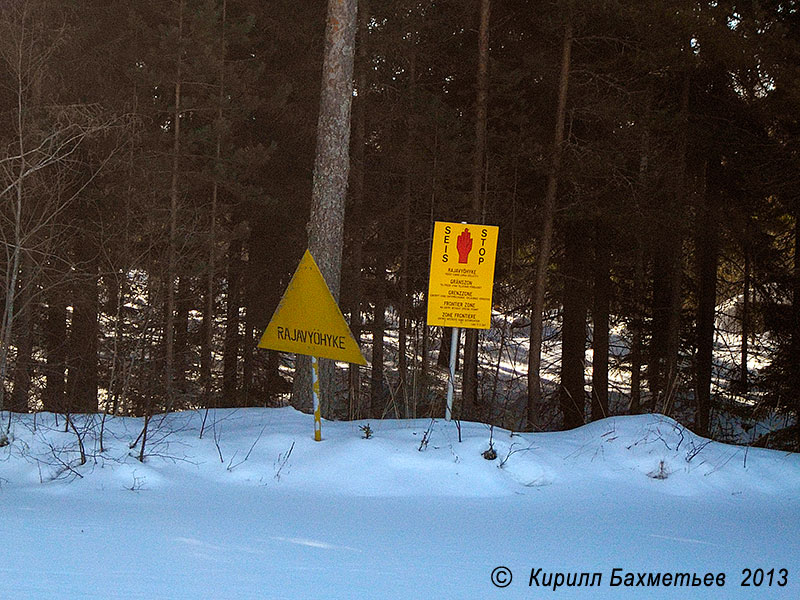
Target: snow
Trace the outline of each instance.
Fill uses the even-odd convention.
[[[11,445],[0,449],[0,597],[20,599],[167,599],[534,598],[800,598],[800,455],[721,444],[700,438],[665,416],[651,415],[608,418],[569,432],[521,434],[477,424],[436,420],[323,422],[323,442],[314,442],[312,418],[288,408],[210,411],[201,440],[202,411],[153,417],[143,464],[137,460],[139,447],[130,448],[142,428],[142,419],[106,418],[103,453],[99,451],[100,416],[74,416],[74,423],[85,444],[88,462],[79,466],[75,432],[65,433],[63,417],[47,414],[14,416]],[[725,587],[611,586],[612,575],[683,573],[725,573]],[[544,588],[547,576],[600,572],[599,586]],[[773,571],[772,586],[741,587],[743,569]],[[489,576],[500,565],[514,573],[507,588],[494,587]],[[498,458],[491,461],[482,456],[491,441]]]

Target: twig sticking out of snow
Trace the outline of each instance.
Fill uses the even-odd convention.
[[[295,446],[295,442],[293,441],[288,451],[284,454],[279,454],[278,458],[276,462],[277,468],[275,473],[274,478],[279,481],[280,479],[281,472],[287,463],[290,457]]]
[[[417,450],[421,452],[427,449],[428,444],[430,440],[430,436],[436,420],[432,418],[428,426],[428,427],[424,433],[419,446]]]

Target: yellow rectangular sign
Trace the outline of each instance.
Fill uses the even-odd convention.
[[[428,325],[483,329],[491,329],[492,297],[496,251],[499,230],[497,226],[442,222],[435,222],[430,267],[427,320]]]

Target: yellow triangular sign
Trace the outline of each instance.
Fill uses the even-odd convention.
[[[366,362],[311,253],[307,249],[257,347],[313,356],[364,365]]]

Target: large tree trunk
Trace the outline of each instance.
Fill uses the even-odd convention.
[[[541,368],[541,351],[543,339],[543,323],[544,303],[554,224],[556,201],[565,125],[567,93],[568,93],[572,42],[573,38],[571,13],[567,11],[562,47],[561,69],[559,81],[558,100],[551,166],[549,171],[545,199],[542,211],[542,225],[531,295],[531,317],[527,380],[528,398],[528,427],[538,427],[542,395],[540,376]]]
[[[476,142],[473,167],[471,219],[473,223],[483,223],[484,196],[483,192],[486,145],[488,98],[488,64],[489,40],[490,0],[480,0],[480,19],[475,132]],[[464,344],[464,361],[461,418],[475,419],[477,415],[478,392],[477,387],[478,353],[478,329],[467,329]]]
[[[698,300],[696,334],[696,410],[695,433],[702,436],[709,435],[711,404],[711,392],[717,282],[718,240],[717,196],[719,192],[714,177],[709,175],[707,166],[705,176],[704,193],[699,195],[704,204],[699,207],[697,218],[696,243],[695,251],[697,263],[698,287]]]
[[[351,193],[351,211],[349,221],[353,229],[350,263],[351,281],[349,313],[351,330],[357,343],[361,345],[362,321],[362,303],[364,290],[362,273],[363,267],[364,226],[363,219],[365,168],[366,116],[366,97],[368,61],[366,42],[368,33],[368,11],[366,0],[362,0],[358,18],[358,26],[357,63],[355,67],[358,95],[354,104],[354,137],[352,146]],[[361,393],[361,366],[350,363],[348,371],[348,390],[351,418],[358,419],[367,417],[369,412],[369,397]]]
[[[357,25],[357,0],[329,0],[325,39],[325,53],[322,71],[322,85],[317,133],[317,143],[314,167],[311,208],[308,226],[308,247],[329,287],[335,300],[339,298],[345,205],[349,168],[350,113],[353,89],[354,44]],[[334,362],[322,359],[319,364],[322,412],[325,417],[346,417],[349,411],[346,403],[336,404],[333,392]],[[297,356],[292,401],[294,407],[308,409],[311,395],[309,359]]]
[[[585,424],[585,363],[587,302],[588,292],[586,282],[586,259],[591,233],[588,221],[581,220],[567,225],[564,236],[565,248],[563,265],[564,285],[560,400],[564,429],[571,429]]]
[[[594,298],[592,311],[593,323],[592,399],[591,404],[591,417],[593,421],[609,416],[609,395],[608,391],[609,377],[609,317],[611,298],[611,288],[610,269],[611,257],[609,243],[608,228],[598,220],[595,229]]]
[[[653,262],[653,285],[652,332],[648,370],[650,397],[648,409],[666,413],[675,392],[678,346],[680,327],[680,307],[676,299],[680,297],[681,261],[681,250],[682,242],[679,234],[671,228],[672,235],[663,237],[659,242]]]
[[[70,353],[68,361],[67,390],[67,403],[66,410],[70,412],[89,413],[97,412],[98,406],[98,340],[99,336],[98,321],[99,304],[98,283],[98,275],[93,248],[83,235],[76,240],[76,256],[79,269],[73,282],[73,292],[72,303],[73,309],[70,336]]]
[[[679,221],[668,228],[669,234],[661,235],[657,243],[653,263],[652,332],[648,370],[650,394],[648,409],[667,414],[670,410],[677,390],[678,370],[678,360],[680,347],[682,270],[683,253],[682,216],[684,203],[682,197],[675,204],[669,215]]]
[[[657,240],[653,264],[653,328],[648,369],[651,395],[648,409],[669,414],[677,392],[678,380],[678,361],[680,350],[682,273],[684,212],[690,203],[689,166],[688,148],[690,131],[689,116],[690,76],[687,70],[683,78],[680,103],[681,124],[678,150],[679,168],[674,197],[662,214],[666,223]]]

